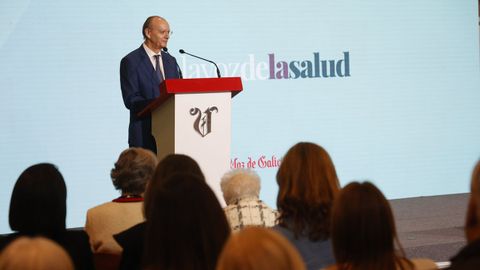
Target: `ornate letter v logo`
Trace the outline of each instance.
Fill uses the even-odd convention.
[[[211,126],[212,116],[212,112],[218,112],[218,108],[215,106],[211,106],[213,107],[208,107],[202,114],[201,110],[195,107],[190,109],[190,114],[193,116],[197,115],[197,116],[193,124],[194,130],[198,133],[203,137],[204,137],[209,134],[212,130]]]

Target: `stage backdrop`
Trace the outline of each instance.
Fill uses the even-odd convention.
[[[173,32],[168,49],[177,59],[186,78],[215,77],[212,65],[177,53],[181,49],[217,61],[223,76],[242,76],[245,90],[233,99],[231,167],[253,167],[262,177],[261,197],[275,208],[277,188],[275,174],[286,150],[298,141],[310,141],[322,145],[332,156],[342,185],[354,180],[372,180],[390,199],[467,192],[471,170],[480,153],[480,93],[478,0],[333,1],[315,0],[293,1],[192,1],[0,0],[0,232],[9,232],[8,211],[11,192],[16,179],[25,168],[37,162],[51,162],[56,164],[66,179],[68,191],[68,227],[84,226],[86,209],[119,196],[111,184],[109,173],[120,152],[127,147],[128,112],[122,102],[119,81],[119,63],[121,58],[142,44],[141,27],[147,16],[157,14],[169,19]]]

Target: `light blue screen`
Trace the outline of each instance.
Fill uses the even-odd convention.
[[[122,57],[142,44],[141,26],[148,15],[162,15],[168,20],[173,31],[168,50],[177,58],[185,77],[215,77],[212,65],[177,53],[181,49],[217,61],[223,76],[242,76],[244,90],[233,99],[232,124],[232,166],[247,166],[250,158],[262,179],[262,199],[275,208],[277,187],[275,177],[279,162],[287,149],[300,140],[319,143],[331,154],[342,184],[355,180],[370,180],[377,184],[388,198],[397,198],[467,192],[471,168],[480,156],[480,90],[478,4],[476,0],[334,1],[315,0],[297,1],[122,1],[0,0],[0,172],[0,232],[8,232],[8,208],[13,185],[22,171],[34,163],[51,162],[57,165],[66,179],[68,191],[68,227],[84,226],[86,209],[119,196],[111,184],[109,173],[120,152],[127,147],[128,112],[122,102],[119,81],[119,62]],[[261,161],[269,161],[269,168]]]

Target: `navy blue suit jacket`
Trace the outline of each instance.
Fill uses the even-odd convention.
[[[130,120],[128,136],[128,142],[130,147],[142,147],[156,152],[155,140],[151,134],[151,116],[139,117],[136,115],[141,111],[152,101],[159,96],[159,87],[160,83],[153,66],[142,44],[138,49],[134,50],[122,59],[120,65],[120,80],[123,99],[125,105],[130,111]],[[179,78],[178,66],[175,58],[167,53],[162,52],[162,58],[165,76],[166,79]]]

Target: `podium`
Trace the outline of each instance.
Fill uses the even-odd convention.
[[[151,114],[152,120],[152,134],[156,141],[158,160],[162,159],[169,154],[175,153],[188,155],[197,161],[206,177],[207,182],[215,193],[223,206],[224,202],[220,187],[220,180],[223,174],[230,169],[231,119],[231,99],[243,89],[240,77],[227,77],[225,78],[176,79],[165,80],[160,86],[160,96],[152,102],[142,111],[137,115],[142,116]]]

